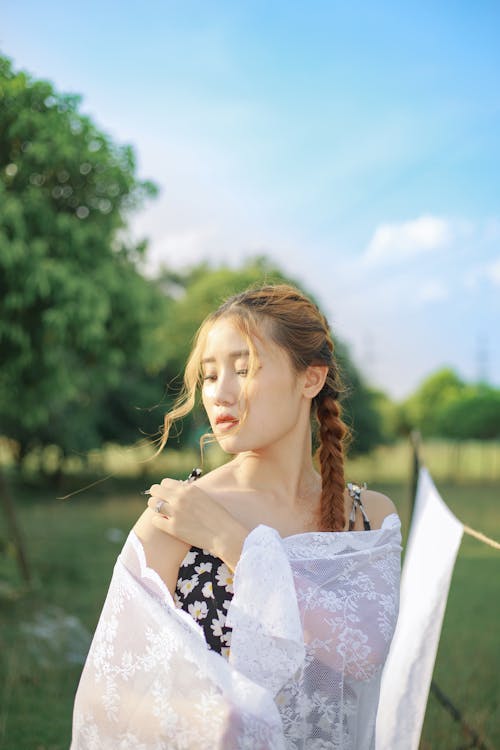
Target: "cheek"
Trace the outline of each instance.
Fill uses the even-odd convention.
[[[211,381],[207,381],[204,385],[201,391],[201,396],[203,405],[210,405],[213,400],[215,388],[215,384]]]
[[[276,379],[250,387],[248,394],[248,417],[251,418],[255,417],[259,422],[266,422],[267,424],[280,423],[287,420],[294,409],[294,400],[287,383],[284,383],[282,379]]]
[[[201,393],[201,399],[202,405],[208,417],[210,416],[211,406],[211,401],[210,396],[206,389],[204,388]]]

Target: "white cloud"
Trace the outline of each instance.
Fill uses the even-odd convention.
[[[500,285],[500,257],[494,261],[490,264],[487,265],[486,269],[486,273],[489,279],[496,285]]]
[[[479,288],[481,278],[484,272],[478,267],[474,267],[466,270],[462,277],[463,285],[465,289],[471,292],[476,292]]]
[[[436,279],[429,279],[421,285],[418,291],[417,296],[418,301],[423,302],[431,302],[440,301],[449,298],[449,292],[446,286],[440,281]]]
[[[444,219],[428,215],[424,215],[414,220],[397,223],[388,223],[380,225],[375,231],[362,258],[363,264],[370,266],[397,263],[401,262],[422,254],[438,250],[450,244],[454,233],[450,222]]]
[[[477,291],[480,287],[481,282],[485,280],[497,286],[500,286],[500,257],[491,262],[486,262],[478,264],[466,271],[463,276],[463,282],[465,287],[472,291]]]
[[[215,229],[210,227],[200,227],[177,232],[165,232],[157,237],[153,251],[150,258],[150,263],[156,262],[160,265],[162,260],[169,261],[169,265],[182,267],[192,263],[200,262],[206,254],[207,250],[216,233]]]
[[[500,238],[500,220],[494,217],[487,220],[484,227],[484,239],[491,242],[496,241]]]

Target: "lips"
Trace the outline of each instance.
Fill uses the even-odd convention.
[[[229,423],[234,423],[238,421],[238,419],[229,415],[224,415],[226,416],[221,416],[216,418],[216,424]]]

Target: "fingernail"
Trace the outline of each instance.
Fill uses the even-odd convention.
[[[141,491],[140,495],[141,494],[146,495],[151,495],[151,493],[149,489],[147,490]]]

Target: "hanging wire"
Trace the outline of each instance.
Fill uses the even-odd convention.
[[[456,750],[468,750],[471,748],[479,748],[479,750],[492,750],[490,745],[486,744],[476,731],[465,720],[461,712],[441,690],[433,679],[431,682],[431,691],[444,708],[449,712],[455,721],[459,723],[463,730],[470,739],[470,743]]]
[[[483,533],[473,529],[467,525],[463,524],[463,531],[473,537],[496,549],[500,549],[500,543],[483,534]]]

